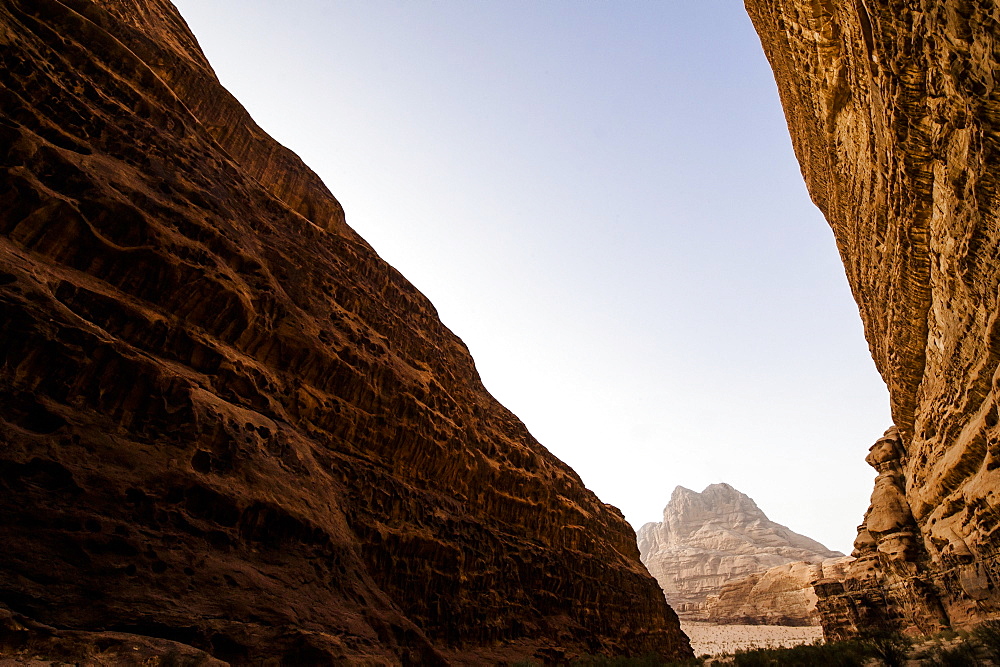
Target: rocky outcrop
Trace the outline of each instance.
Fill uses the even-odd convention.
[[[166,0],[10,0],[0,4],[0,517],[0,617],[4,650],[59,645],[59,660],[107,659],[129,641],[144,655],[167,651],[177,659],[294,664],[492,662],[537,659],[556,661],[576,653],[690,655],[690,649],[658,587],[639,562],[633,531],[617,510],[602,503],[484,390],[465,345],[441,324],[431,304],[345,225],[342,208],[313,172],[261,130],[218,82],[182,19]]]
[[[982,0],[807,1],[803,0],[749,0],[745,1],[775,74],[795,150],[810,192],[831,225],[858,305],[873,358],[889,389],[895,426],[876,444],[867,460],[879,470],[871,505],[856,541],[857,561],[845,581],[829,581],[820,586],[828,635],[841,636],[878,623],[912,632],[932,632],[947,624],[961,628],[1000,615],[1000,498],[1000,428],[997,405],[1000,394],[1000,230],[998,219],[1000,164],[999,13],[995,3]]]
[[[755,573],[723,585],[718,594],[709,597],[705,606],[705,620],[717,624],[781,625],[792,626],[821,625],[821,621],[817,606],[818,598],[813,585],[818,580],[843,578],[846,567],[855,559],[843,556],[816,562],[801,561],[773,567],[762,573]]]
[[[637,538],[642,561],[660,584],[670,604],[678,613],[694,618],[704,618],[709,597],[720,593],[727,584],[747,576],[761,574],[774,567],[800,561],[819,563],[828,558],[844,555],[827,549],[821,544],[769,520],[752,499],[727,484],[712,484],[700,493],[679,486],[675,489],[659,523],[647,523],[638,531]]]

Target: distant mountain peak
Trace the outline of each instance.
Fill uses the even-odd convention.
[[[675,488],[663,513],[663,522],[646,524],[639,530],[637,538],[642,561],[659,582],[672,606],[679,612],[696,612],[702,609],[708,596],[716,593],[729,581],[779,565],[800,561],[819,563],[825,559],[844,555],[769,519],[752,498],[729,484],[720,482],[709,485],[700,493],[682,486]]]

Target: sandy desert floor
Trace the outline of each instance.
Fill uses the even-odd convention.
[[[785,626],[751,625],[716,625],[707,623],[681,620],[681,627],[689,637],[696,657],[704,654],[715,655],[734,652],[739,649],[788,647],[811,642],[822,639],[822,629],[818,626],[793,627]]]

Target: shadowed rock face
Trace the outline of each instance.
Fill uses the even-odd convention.
[[[872,503],[855,545],[858,561],[845,581],[825,583],[828,634],[848,633],[875,623],[927,633],[949,624],[962,627],[1000,614],[1000,511],[1000,429],[997,412],[1000,360],[1000,226],[997,219],[1000,146],[1000,91],[997,86],[1000,9],[989,0],[918,0],[866,1],[746,0],[746,4],[774,70],[796,152],[811,194],[833,228],[875,361],[889,388],[895,426],[874,446],[868,460],[878,471]]]
[[[659,523],[648,523],[640,528],[637,538],[642,561],[660,584],[671,606],[680,613],[695,619],[705,619],[710,596],[719,595],[724,586],[749,575],[759,575],[774,567],[800,561],[819,563],[825,559],[844,555],[829,550],[821,544],[770,520],[751,498],[727,484],[712,484],[699,494],[681,486],[675,489]]]
[[[617,510],[602,503],[483,389],[467,349],[438,319],[430,303],[346,226],[342,208],[313,172],[261,130],[218,82],[182,19],[166,0],[7,0],[0,7],[0,550],[0,643],[74,660],[142,635],[144,651],[170,650],[235,662],[270,659],[305,664],[341,659],[391,663],[489,662],[580,653],[689,655],[688,644],[656,584],[639,562],[633,532]]]

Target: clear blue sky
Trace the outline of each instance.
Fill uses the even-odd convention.
[[[394,0],[175,0],[219,75],[265,130],[298,153],[325,181],[346,209],[348,222],[435,303],[444,322],[469,345],[487,389],[519,417],[545,446],[576,469],[602,500],[620,507],[635,527],[658,518],[675,484],[700,489],[722,480],[751,495],[771,518],[847,553],[867,505],[874,473],[862,459],[890,422],[886,389],[874,369],[829,228],[808,198],[791,147],[769,68],[739,0]]]

